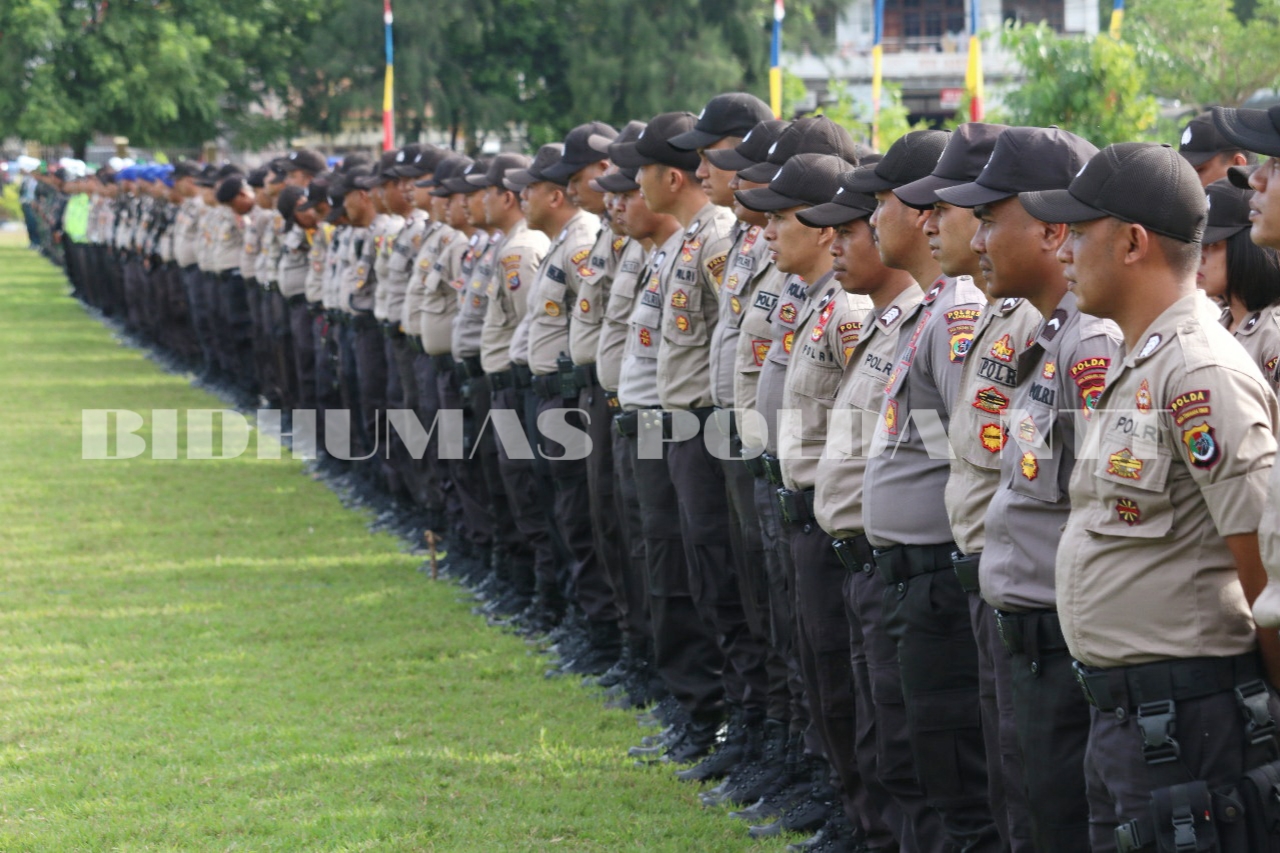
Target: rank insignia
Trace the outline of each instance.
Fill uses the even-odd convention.
[[[741,303],[737,296],[732,296],[730,299],[730,305],[731,309],[735,315],[741,313],[742,307]]]
[[[1221,453],[1215,437],[1213,428],[1207,424],[1202,423],[1184,431],[1182,437],[1183,442],[1187,449],[1190,462],[1193,466],[1204,469],[1211,468],[1221,459]]]
[[[1045,363],[1042,373],[1043,378],[1047,380],[1052,380],[1056,374],[1056,364],[1051,361]]]
[[[1162,336],[1157,333],[1151,335],[1146,341],[1136,357],[1140,358],[1144,358],[1149,356],[1155,352],[1159,347],[1163,340]]]
[[[752,350],[755,363],[757,367],[762,366],[772,345],[772,340],[768,339],[752,339]]]
[[[899,306],[894,305],[877,320],[883,327],[887,328],[901,316],[902,312]]]
[[[779,319],[786,324],[791,324],[795,322],[797,314],[796,306],[792,303],[787,303],[779,310]]]
[[[1009,335],[1007,333],[992,346],[989,356],[1001,362],[1008,363],[1014,359],[1015,352]]]
[[[673,292],[670,304],[672,308],[683,309],[687,308],[688,302],[688,295],[686,291],[682,289],[678,289]]]
[[[884,425],[887,433],[893,435],[898,435],[898,404],[897,400],[891,399],[887,401],[884,416]]]
[[[787,331],[782,340],[784,352],[787,354],[791,353],[794,341],[794,331]]]
[[[1037,430],[1034,421],[1031,417],[1027,417],[1019,423],[1019,440],[1026,442],[1031,442],[1035,440]]]
[[[993,387],[988,387],[978,391],[973,402],[973,407],[990,414],[1002,414],[1009,405],[1009,399]]]
[[[982,424],[979,435],[981,445],[984,449],[993,454],[1000,452],[1003,448],[1007,439],[1005,432],[999,424],[993,423]]]
[[[1122,498],[1117,501],[1115,507],[1118,517],[1128,525],[1133,526],[1141,522],[1141,511],[1137,504],[1132,500],[1127,498]]]
[[[690,323],[689,318],[683,315],[680,315],[675,318],[675,324],[678,330],[682,332],[688,332],[690,329]]]
[[[555,301],[547,301],[544,306],[545,313],[551,317],[558,317],[561,312],[560,306]]]
[[[590,312],[590,301],[584,298],[580,300],[579,307],[578,305],[580,313],[585,314]]]
[[[1133,456],[1130,449],[1126,448],[1109,456],[1107,474],[1130,480],[1140,480],[1144,461]]]
[[[1149,383],[1146,379],[1143,379],[1135,396],[1136,407],[1139,412],[1150,412],[1152,405],[1152,400]]]
[[[1020,473],[1028,480],[1035,480],[1038,475],[1038,460],[1032,452],[1028,451],[1022,455],[1020,462]]]
[[[649,347],[652,345],[652,338],[650,330],[642,327],[639,331],[639,340],[642,346]]]

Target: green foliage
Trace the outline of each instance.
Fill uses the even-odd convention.
[[[872,141],[872,129],[873,116],[870,104],[855,100],[847,86],[841,81],[833,80],[828,83],[828,91],[836,96],[834,101],[823,106],[818,112],[828,117],[834,122],[846,128],[855,139],[869,145]],[[899,138],[909,132],[929,127],[925,122],[910,123],[908,110],[901,100],[901,86],[891,83],[884,83],[882,89],[878,145],[880,151],[885,151]]]
[[[1027,75],[1025,81],[1005,97],[1005,118],[1012,124],[1039,126],[1056,125],[1089,140],[1100,147],[1113,143],[1138,139],[1155,126],[1158,109],[1133,46],[1104,34],[1091,38],[1060,36],[1043,23],[1032,26],[1009,26],[1002,35],[1002,43],[1010,50]]]
[[[1136,46],[1140,65],[1149,77],[1151,90],[1157,95],[1198,105],[1239,105],[1259,89],[1280,87],[1280,69],[1273,60],[1280,51],[1280,0],[1259,0],[1250,10],[1246,21],[1242,21],[1231,0],[1134,0],[1125,19],[1125,39]]]
[[[5,184],[0,192],[0,221],[23,221],[20,199],[20,187],[18,181],[11,181]]]

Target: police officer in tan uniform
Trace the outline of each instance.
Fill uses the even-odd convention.
[[[814,838],[830,846],[838,840],[851,847],[857,841],[874,850],[897,845],[881,816],[889,798],[874,778],[864,781],[856,763],[856,710],[852,687],[850,629],[841,598],[845,571],[831,547],[833,541],[816,523],[813,510],[817,464],[827,437],[827,416],[846,364],[845,336],[851,352],[871,303],[866,297],[847,294],[833,276],[830,246],[835,234],[831,228],[809,226],[797,217],[802,208],[819,205],[830,198],[830,187],[855,165],[835,155],[801,154],[789,159],[766,188],[738,192],[738,201],[750,208],[765,211],[769,221],[764,233],[781,271],[798,277],[806,286],[806,299],[796,318],[797,329],[785,375],[781,420],[776,425],[783,483],[777,494],[790,535],[793,561],[797,567],[795,582],[798,653],[811,715],[825,754],[836,774],[843,809],[836,808]]]
[[[919,778],[929,803],[939,812],[950,842],[964,849],[996,850],[1001,844],[990,810],[980,710],[978,654],[970,622],[967,595],[960,586],[952,566],[954,543],[943,497],[949,471],[946,432],[958,391],[974,314],[986,303],[985,294],[969,278],[944,276],[921,229],[927,214],[904,203],[894,191],[904,185],[881,179],[891,159],[907,161],[935,157],[937,138],[922,132],[900,138],[870,176],[860,175],[859,190],[874,190],[879,204],[871,219],[884,264],[909,271],[926,295],[903,326],[904,345],[896,356],[886,384],[881,413],[864,479],[864,522],[879,574],[885,584],[882,619],[897,643],[901,688],[906,701],[908,730]]]
[[[979,310],[958,308],[949,330],[956,345],[971,354],[964,359],[959,400],[977,400],[973,405],[956,406],[948,427],[954,454],[946,489],[946,506],[958,549],[953,560],[961,587],[968,593],[970,616],[979,654],[983,733],[989,771],[988,782],[993,816],[1004,843],[1016,853],[1031,849],[1031,829],[1020,781],[1023,772],[1012,727],[1003,734],[999,721],[1012,715],[1011,697],[996,686],[1007,683],[1007,659],[996,631],[995,614],[979,595],[977,573],[983,542],[983,519],[998,480],[1000,451],[1004,444],[999,418],[991,415],[1018,385],[1017,359],[1041,319],[1032,306],[1019,299],[991,300]],[[996,140],[1007,128],[1003,125],[968,123],[956,127],[932,175],[894,191],[900,200],[927,213],[923,229],[944,276],[965,277],[982,286],[978,257],[969,246],[979,223],[968,209],[951,205],[937,196],[937,190],[974,180],[990,158]]]
[[[906,735],[906,715],[901,699],[895,645],[881,625],[883,584],[875,576],[874,558],[863,528],[862,485],[872,435],[879,420],[884,386],[901,343],[899,332],[924,295],[908,272],[883,265],[868,220],[876,206],[875,198],[853,188],[864,181],[886,180],[891,185],[916,179],[933,166],[926,157],[903,162],[901,147],[887,156],[882,174],[877,175],[878,165],[865,165],[843,176],[832,201],[797,214],[802,222],[836,228],[832,248],[834,276],[845,291],[870,297],[873,307],[862,319],[835,328],[847,363],[833,402],[833,414],[814,481],[814,517],[832,539],[832,552],[847,573],[842,596],[850,630],[851,681],[856,705],[856,735],[854,754],[865,785],[879,787],[887,797],[877,800],[867,811],[887,825],[902,850],[933,850],[944,844],[938,815],[926,805],[916,775]],[[943,140],[940,135],[935,146],[941,152]]]
[[[1081,311],[1115,320],[1125,340],[1094,409],[1070,486],[1072,507],[1056,562],[1055,584],[1062,629],[1093,711],[1085,763],[1093,850],[1137,849],[1157,841],[1165,850],[1187,845],[1188,838],[1229,833],[1207,790],[1237,783],[1244,771],[1274,757],[1274,724],[1279,707],[1265,683],[1266,667],[1279,672],[1275,632],[1257,630],[1248,605],[1266,582],[1258,547],[1259,520],[1275,451],[1280,408],[1255,365],[1220,325],[1213,305],[1194,286],[1206,213],[1203,191],[1191,166],[1169,147],[1138,143],[1112,144],[1093,158],[1067,188],[1022,194],[1026,211],[1042,221],[1069,223],[1069,235],[1058,255]]]
[[[979,585],[986,603],[997,609],[999,654],[995,655],[1001,741],[1012,738],[1021,758],[1015,768],[1004,767],[1009,792],[1025,792],[1035,850],[1088,851],[1089,842],[1083,766],[1089,714],[1076,685],[1055,609],[1053,570],[1058,541],[1050,532],[1060,530],[1071,508],[1066,489],[1074,463],[1076,418],[1095,398],[1119,342],[1119,333],[1111,323],[1080,314],[1055,257],[1066,227],[1038,222],[1020,206],[1017,192],[1066,187],[1097,149],[1086,141],[1062,130],[1018,127],[1002,132],[986,165],[973,183],[936,190],[940,198],[960,208],[972,208],[979,228],[972,242],[992,304],[1017,299],[1034,308],[1038,320],[1024,349],[1021,330],[1013,338],[1017,345],[1017,386],[998,420],[1003,438],[998,484],[986,513]],[[991,337],[976,336],[965,371],[986,363]],[[978,405],[992,397],[985,383],[967,384],[958,399]],[[951,509],[958,545],[972,520]],[[962,445],[952,418],[952,439],[959,455]],[[948,483],[949,508],[957,472]],[[1050,766],[1060,768],[1050,775],[1034,769]],[[1045,531],[1045,536],[1026,536],[1028,530]],[[986,483],[976,482],[968,488],[981,491]]]
[[[255,403],[260,389],[253,356],[252,330],[244,280],[241,273],[243,258],[243,233],[255,204],[253,192],[242,175],[236,173],[222,179],[215,191],[215,198],[220,206],[218,219],[211,223],[210,253],[209,257],[210,269],[217,279],[215,294],[220,304],[218,336],[224,370],[243,397],[243,402],[250,405]]]

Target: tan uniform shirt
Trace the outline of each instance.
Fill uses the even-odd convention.
[[[363,305],[371,300],[371,294],[366,296],[363,292],[368,284],[372,272],[370,261],[372,247],[368,228],[357,228],[353,226],[343,239],[335,273],[335,285],[339,310],[352,314],[367,310]]]
[[[629,326],[630,330],[625,346],[618,390],[619,404],[625,410],[657,407],[661,405],[658,378],[658,353],[664,307],[662,281],[680,250],[684,232],[677,232],[660,247],[655,247],[640,274],[641,287],[638,298],[634,300]]]
[[[247,221],[243,231],[243,256],[239,264],[243,276],[247,279],[255,279],[259,277],[259,260],[263,255],[263,244],[267,230],[271,227],[272,212],[256,206],[246,217]]]
[[[496,250],[497,264],[488,282],[488,300],[482,333],[480,355],[483,370],[487,373],[496,373],[508,370],[512,367],[511,348],[516,328],[526,314],[529,286],[536,276],[550,243],[548,237],[542,232],[530,228],[522,218],[509,232]]]
[[[379,231],[375,237],[375,255],[374,266],[377,289],[374,294],[372,310],[376,319],[383,321],[389,319],[386,309],[387,297],[385,282],[394,256],[393,248],[397,239],[405,224],[404,218],[397,215],[385,215]]]
[[[1257,532],[1276,447],[1275,433],[1280,417],[1275,398],[1254,363],[1216,321],[1216,307],[1198,291],[1173,304],[1150,325],[1135,353],[1124,352],[1112,363],[1070,483],[1071,511],[1056,561],[1056,594],[1063,631],[1072,656],[1089,666],[1117,667],[1166,659],[1243,654],[1256,647],[1254,625],[1225,536]]]
[[[1039,324],[1033,344],[1018,357],[1019,385],[1003,418],[1008,440],[1001,455],[999,482],[986,514],[986,546],[979,565],[983,599],[1000,610],[1019,611],[1055,608],[1054,569],[1061,531],[1070,514],[1069,483],[1076,461],[1077,433],[1086,423],[1097,386],[1092,377],[1105,374],[1119,350],[1123,338],[1114,323],[1079,313],[1074,293],[1067,293],[1047,322]]]
[[[798,324],[799,331],[785,377],[784,408],[794,414],[780,425],[779,444],[783,480],[788,489],[801,490],[815,487],[819,464],[828,433],[828,418],[848,360],[856,346],[866,316],[873,305],[868,297],[845,293],[829,273],[816,283],[816,289],[801,313]]]
[[[350,225],[333,226],[327,245],[325,264],[325,273],[323,291],[323,304],[327,310],[344,310],[341,304],[340,283],[344,257],[347,251],[347,244],[351,241],[354,230]]]
[[[930,285],[912,320],[912,330],[898,355],[886,387],[884,403],[864,481],[864,515],[867,537],[873,546],[946,544],[952,537],[943,494],[950,471],[947,431],[974,325],[965,318],[986,304],[985,293],[967,276],[956,278],[942,278]]]
[[[224,206],[220,208],[222,214],[214,224],[213,239],[210,257],[210,271],[221,272],[239,269],[243,259],[244,241],[244,231],[247,224],[247,219],[234,213],[229,207]]]
[[[334,229],[332,225],[325,223],[308,232],[310,248],[308,257],[309,263],[309,268],[305,283],[305,294],[308,302],[314,304],[321,303],[323,299],[323,286],[325,278],[326,260],[329,239]]]
[[[658,355],[659,386],[663,409],[674,410],[707,408],[713,405],[711,385],[710,356],[711,335],[719,319],[718,292],[722,282],[735,219],[728,210],[708,203],[697,214],[682,235],[682,241],[663,282],[664,301],[662,335]]]
[[[215,205],[202,209],[198,225],[198,238],[196,246],[197,264],[202,271],[209,272],[216,271],[214,264],[214,255],[215,237],[221,227],[222,221],[232,213],[225,206]],[[118,223],[114,237],[118,245],[122,241],[126,223]]]
[[[303,228],[293,225],[278,241],[282,249],[276,279],[281,295],[287,299],[305,294],[307,278],[311,269],[310,256],[311,248],[307,233]]]
[[[598,217],[585,211],[578,211],[551,243],[534,283],[527,312],[528,364],[533,375],[548,375],[558,371],[557,358],[569,352],[569,313],[584,285],[578,265],[586,266],[600,225]],[[575,265],[573,258],[581,259]]]
[[[460,291],[464,280],[462,270],[463,263],[472,248],[466,235],[450,228],[440,236],[436,255],[425,283],[422,304],[422,323],[419,329],[425,352],[429,355],[439,355],[450,354],[452,350],[452,326],[459,309]]]
[[[275,210],[270,210],[268,223],[262,234],[261,250],[257,263],[256,277],[261,285],[269,288],[278,284],[278,272],[284,250],[285,222],[282,214]]]
[[[946,318],[958,346],[967,346],[959,394],[950,419],[949,435],[954,455],[944,497],[956,546],[963,554],[977,554],[983,550],[986,510],[999,481],[1001,451],[1008,439],[1002,417],[1022,377],[1018,369],[1020,356],[1031,344],[1042,317],[1029,302],[1019,299],[1006,299],[980,308],[954,308]],[[967,326],[971,337],[966,341],[961,330]]]
[[[400,230],[388,247],[389,255],[378,291],[378,303],[375,307],[375,315],[403,331],[403,309],[409,282],[414,270],[414,261],[421,248],[428,222],[427,213],[415,209],[404,222]]]
[[[743,289],[738,302],[741,314],[735,357],[734,397],[735,407],[740,410],[759,410],[758,400],[760,375],[773,342],[771,318],[776,310],[779,297],[787,282],[789,276],[776,269],[770,259],[763,272],[750,282],[740,285]],[[767,434],[758,432],[759,425],[752,419],[741,419],[739,426],[743,446],[762,450],[767,444]]]
[[[496,270],[497,251],[504,237],[501,231],[495,231],[490,234],[481,233],[482,245],[477,245],[472,263],[463,289],[460,295],[459,312],[453,324],[451,350],[455,359],[480,356],[482,334],[489,300],[489,284]]]
[[[577,296],[573,304],[570,319],[570,354],[575,364],[595,364],[612,281],[616,273],[621,253],[627,242],[627,238],[614,235],[611,229],[603,223],[586,259],[575,263],[576,255],[570,257],[568,261],[576,267],[578,286]]]
[[[901,345],[900,331],[925,295],[918,286],[911,285],[881,311],[864,315],[861,328],[837,329],[840,334],[853,333],[859,336],[842,377],[833,405],[834,414],[815,480],[815,517],[822,528],[836,540],[860,535],[864,529],[862,514],[863,480],[872,437],[881,415],[885,387]]]
[[[438,221],[429,221],[425,231],[422,245],[414,259],[403,308],[403,322],[406,334],[410,334],[420,339],[424,315],[427,282],[442,245],[442,240],[446,231],[452,232],[451,228]]]
[[[1280,389],[1280,301],[1260,311],[1252,313],[1242,321],[1234,333],[1235,338],[1251,356],[1262,371],[1273,391]]]
[[[764,449],[773,456],[779,455],[778,436],[779,415],[784,406],[786,374],[798,331],[801,314],[814,288],[797,275],[786,275],[780,286],[780,296],[772,302],[767,318],[769,322],[769,344],[758,348],[763,350],[756,392],[755,409],[762,417],[767,428],[766,436],[762,436]],[[757,302],[763,303],[767,292],[761,289],[757,295]],[[749,427],[745,434],[754,437]]]
[[[625,242],[609,291],[608,300],[602,325],[596,359],[598,381],[606,391],[617,393],[630,327],[630,318],[641,283],[641,275],[645,260],[645,248],[637,241],[624,237]]]
[[[709,356],[713,402],[720,408],[732,408],[735,403],[735,385],[737,370],[738,343],[744,311],[752,283],[767,265],[764,260],[768,255],[768,247],[762,236],[763,228],[738,221],[734,229],[732,244],[727,256],[724,281],[719,293],[718,322],[713,330]]]

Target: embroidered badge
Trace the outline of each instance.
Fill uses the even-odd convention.
[[[835,302],[829,302],[822,311],[817,322],[811,331],[810,337],[813,342],[817,342],[821,341],[827,324],[834,310],[835,306]]]
[[[772,345],[772,340],[768,339],[752,339],[752,350],[755,363],[757,367],[762,366]]]
[[[1144,358],[1149,356],[1155,352],[1163,342],[1161,334],[1155,333],[1148,338],[1139,352],[1137,358]]]
[[[1002,362],[1007,363],[1011,362],[1014,358],[1015,354],[1009,334],[1004,334],[992,347],[990,351],[990,356],[995,359]]]
[[[695,238],[691,240],[686,240],[683,244],[681,254],[681,260],[687,263],[694,261],[694,254],[702,245],[700,238]]]
[[[1056,374],[1056,365],[1053,361],[1045,362],[1042,372],[1043,379],[1052,380]]]
[[[944,317],[948,325],[960,322],[967,322],[972,323],[978,320],[981,312],[977,309],[960,308],[945,312]]]
[[[639,340],[642,346],[649,347],[652,345],[652,338],[650,330],[645,328],[640,328],[638,334]]]
[[[894,399],[887,400],[884,416],[884,425],[887,433],[893,435],[898,435],[898,401]]]
[[[1133,500],[1126,498],[1122,498],[1117,501],[1115,507],[1118,517],[1128,525],[1133,526],[1141,522],[1141,511],[1139,507]]]
[[[1032,452],[1026,451],[1021,458],[1020,463],[1020,473],[1028,480],[1034,480],[1037,478],[1039,469],[1038,464],[1038,460]]]
[[[1217,445],[1213,427],[1202,423],[1185,430],[1182,436],[1182,440],[1188,451],[1189,460],[1193,466],[1204,469],[1212,468],[1221,458],[1220,447]]]
[[[579,309],[580,313],[585,314],[590,313],[590,303],[588,299],[582,298],[579,303]]]
[[[707,269],[717,285],[721,283],[727,260],[727,253],[720,253],[706,262]]]
[[[561,312],[560,306],[553,301],[547,301],[544,306],[545,313],[551,317],[558,317]]]
[[[683,315],[680,315],[675,318],[675,325],[679,331],[687,333],[690,329],[690,322],[687,316]]]
[[[1181,426],[1193,418],[1207,416],[1211,413],[1210,394],[1209,390],[1194,390],[1178,396],[1169,405],[1176,426]]]
[[[789,355],[792,351],[794,340],[794,331],[787,331],[782,340],[784,352]]]
[[[1266,371],[1270,374],[1276,370],[1277,364],[1280,360],[1280,356],[1274,356],[1267,361],[1265,365]]]
[[[687,308],[688,302],[688,295],[686,291],[682,289],[676,289],[673,293],[670,303],[671,307],[679,309],[683,309]]]
[[[1141,479],[1141,472],[1144,464],[1142,460],[1133,456],[1130,449],[1126,448],[1109,456],[1107,474],[1122,478],[1136,481]]]
[[[741,303],[737,296],[732,296],[730,299],[730,305],[731,309],[735,315],[741,313],[742,307]]]
[[[963,361],[967,355],[971,347],[974,336],[971,332],[958,332],[952,334],[949,344],[948,356],[951,363],[958,363]]]
[[[572,265],[577,266],[581,265],[590,255],[591,249],[589,248],[585,248],[574,254],[570,259]]]
[[[1149,412],[1152,406],[1152,401],[1149,383],[1146,379],[1143,379],[1135,396],[1135,401],[1137,410],[1144,413]]]
[[[1105,387],[1106,372],[1110,363],[1110,359],[1105,357],[1092,357],[1079,361],[1070,368],[1069,374],[1077,386],[1080,392],[1083,411],[1084,416],[1089,419]]]
[[[795,322],[797,315],[797,310],[795,304],[790,302],[783,305],[779,312],[779,318],[783,323],[790,324]]]
[[[982,447],[993,454],[1001,451],[1006,443],[1007,435],[998,423],[988,423],[981,426],[979,436]]]
[[[1002,414],[1009,405],[1009,398],[1000,392],[994,387],[988,387],[978,391],[972,404],[975,408],[990,414]]]

